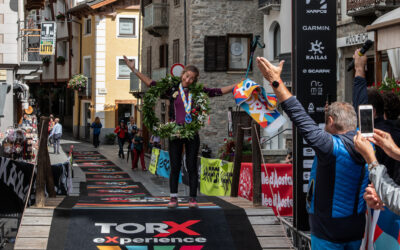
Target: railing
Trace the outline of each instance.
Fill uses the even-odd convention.
[[[395,8],[400,7],[400,0],[347,0],[347,14],[351,16],[360,15],[365,15],[369,13],[374,13],[376,9],[377,10],[382,10],[387,11]]]
[[[275,6],[280,6],[281,4],[281,0],[259,0],[259,4],[258,7],[261,8],[269,8]]]
[[[160,3],[154,3],[147,5],[145,8],[145,14],[143,22],[143,26],[146,31],[152,32],[150,31],[157,33],[161,30],[169,28],[168,27],[169,19],[168,4]]]
[[[41,62],[43,58],[39,55],[40,37],[40,23],[37,19],[36,15],[31,14],[24,20],[18,21],[19,37],[17,38],[21,39],[21,58],[20,56],[22,62]]]

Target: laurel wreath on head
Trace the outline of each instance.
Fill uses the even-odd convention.
[[[158,81],[156,85],[151,87],[146,93],[144,97],[143,114],[143,123],[153,134],[161,138],[180,139],[193,139],[197,133],[205,124],[209,111],[209,99],[207,94],[203,90],[203,85],[198,83],[194,83],[189,86],[189,90],[192,95],[192,109],[191,114],[192,118],[192,122],[181,125],[176,124],[176,122],[168,122],[164,124],[161,124],[154,111],[154,107],[159,98],[163,97],[172,88],[173,98],[181,98],[179,91],[179,85],[181,81],[179,77],[168,76]]]

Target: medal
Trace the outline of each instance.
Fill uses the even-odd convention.
[[[181,83],[180,85],[179,85],[179,90],[184,106],[186,114],[185,118],[185,122],[189,124],[190,123],[192,122],[192,118],[190,112],[191,112],[192,96],[192,95],[189,91],[188,100],[186,100],[186,96]]]
[[[186,114],[185,118],[185,122],[188,123],[188,124],[192,122],[192,118],[190,114]]]

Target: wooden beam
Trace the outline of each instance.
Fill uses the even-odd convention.
[[[252,152],[253,174],[253,205],[256,206],[261,206],[261,159],[262,155],[261,154],[259,142],[260,138],[259,137],[260,125],[253,120],[252,123],[252,127],[251,131],[252,137]]]
[[[41,116],[41,122],[39,128],[39,146],[37,158],[37,166],[36,189],[36,207],[45,207],[45,184],[46,180],[45,173],[45,164],[47,164],[47,159],[46,154],[48,155],[47,141],[48,137],[48,125],[50,118]]]
[[[237,197],[238,195],[238,189],[239,185],[240,173],[242,158],[242,152],[243,146],[244,134],[243,125],[241,124],[237,124],[236,128],[235,147],[234,164],[232,181],[231,188],[231,197]]]

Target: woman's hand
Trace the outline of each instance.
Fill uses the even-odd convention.
[[[369,185],[365,190],[363,197],[369,207],[374,209],[377,210],[384,210],[384,204],[377,194],[373,184],[369,184]]]
[[[128,67],[130,68],[132,72],[136,73],[137,71],[135,67],[135,62],[133,60],[129,60],[124,54],[123,57],[123,58]]]
[[[374,150],[370,142],[365,138],[361,135],[360,131],[357,131],[357,135],[354,137],[353,142],[354,140],[355,149],[361,154],[368,164],[373,163],[371,162],[376,161]]]
[[[396,160],[400,161],[400,150],[396,144],[393,140],[390,134],[381,130],[377,129],[374,129],[374,134],[372,138],[369,138],[370,141],[377,145],[384,150],[384,152],[392,158],[396,159]]]

